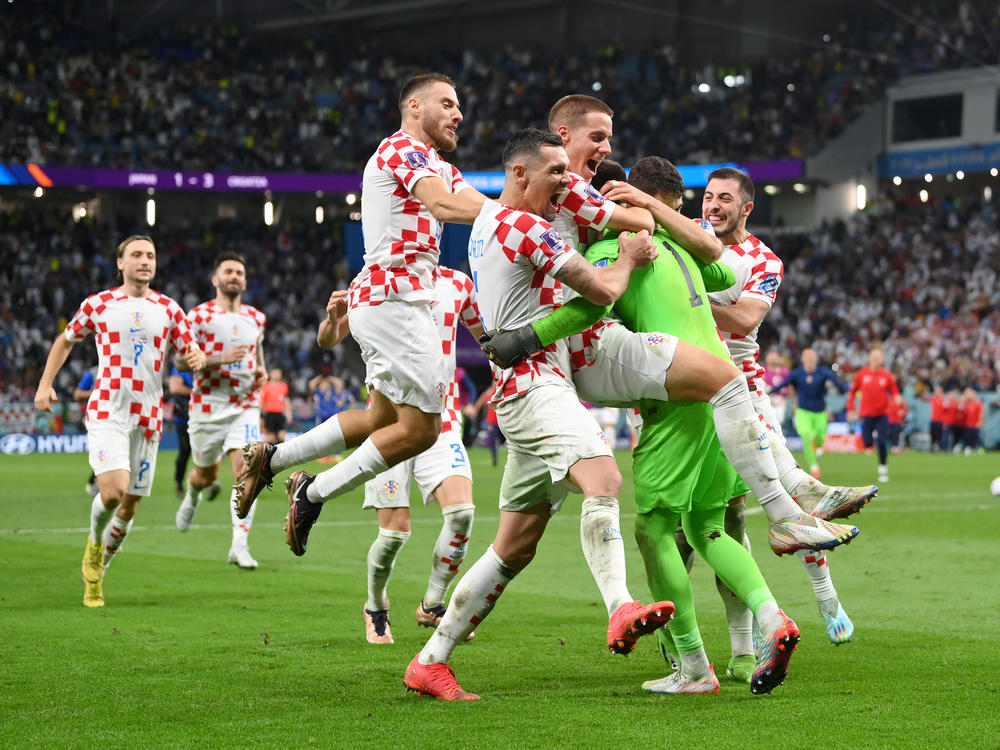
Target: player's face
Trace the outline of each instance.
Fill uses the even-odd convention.
[[[524,171],[525,188],[521,208],[551,221],[558,211],[557,198],[569,184],[569,160],[564,148],[553,146],[542,146],[538,154],[528,159]]]
[[[882,367],[883,363],[883,355],[881,351],[877,349],[870,352],[869,359],[869,364],[870,368],[876,370]]]
[[[744,202],[738,181],[734,179],[720,179],[716,178],[709,181],[704,193],[702,207],[702,216],[711,223],[717,236],[721,238],[726,237],[742,227],[753,206],[753,202]]]
[[[588,181],[592,180],[601,161],[611,153],[610,140],[612,136],[612,118],[606,114],[598,112],[591,112],[586,115],[572,128],[560,127],[558,131],[563,140],[565,150],[569,158],[570,169]]]
[[[817,356],[813,350],[808,349],[803,351],[801,357],[803,368],[808,371],[812,371],[816,370],[818,362]]]
[[[134,240],[128,244],[122,254],[117,260],[117,267],[122,273],[122,277],[126,283],[148,284],[155,275],[156,267],[156,254],[154,246],[148,240]]]
[[[243,264],[234,260],[224,260],[217,269],[213,279],[214,284],[225,296],[236,297],[246,290],[246,273]]]
[[[433,83],[426,88],[420,100],[420,124],[423,131],[435,149],[442,152],[450,152],[455,150],[458,144],[457,127],[463,119],[454,87],[439,81]]]

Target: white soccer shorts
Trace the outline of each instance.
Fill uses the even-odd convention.
[[[260,408],[250,408],[235,416],[214,422],[189,420],[188,430],[191,447],[193,463],[197,466],[203,468],[215,466],[233,449],[242,449],[247,443],[260,441]]]
[[[592,343],[592,365],[573,370],[573,380],[580,398],[596,405],[625,407],[636,404],[641,399],[669,400],[664,382],[678,343],[676,336],[655,332],[635,333],[615,321],[602,328],[600,338]]]
[[[471,468],[460,430],[450,430],[440,434],[433,446],[415,457],[402,462],[380,474],[365,484],[365,495],[364,508],[386,508],[409,507],[410,485],[411,477],[415,479],[426,506],[434,502],[433,491],[447,478],[457,476],[472,480]]]
[[[147,498],[151,493],[155,472],[159,441],[145,438],[145,427],[137,426],[130,429],[110,422],[90,420],[87,427],[89,450],[89,464],[97,476],[110,471],[121,470],[129,471],[130,479],[126,493]]]
[[[366,367],[366,382],[393,403],[413,406],[425,412],[438,414],[442,412],[448,385],[445,381],[445,365],[441,342],[429,305],[390,300],[373,306],[359,306],[349,312],[351,334],[359,344]]]
[[[508,442],[508,454],[500,489],[500,509],[507,511],[522,511],[541,503],[550,504],[552,514],[560,509],[569,490],[578,491],[567,478],[570,468],[581,459],[613,455],[604,432],[580,401],[572,387],[549,384],[530,389],[524,396],[500,403],[496,408],[499,425]]]

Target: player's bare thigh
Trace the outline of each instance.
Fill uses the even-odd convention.
[[[672,401],[708,402],[724,386],[735,378],[741,376],[740,371],[730,362],[726,362],[714,355],[685,341],[679,340],[673,360],[666,377],[666,388]]]
[[[473,504],[473,486],[470,479],[460,476],[449,476],[442,480],[432,492],[433,497],[441,508],[462,504]]]
[[[570,467],[568,474],[569,479],[582,493],[586,498],[599,495],[618,498],[622,481],[622,477],[613,456],[598,456],[579,460]]]
[[[377,521],[380,528],[393,531],[407,532],[411,532],[410,509],[407,507],[395,507],[391,508],[376,508]]]

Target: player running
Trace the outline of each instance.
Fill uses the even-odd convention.
[[[890,371],[883,367],[884,358],[881,349],[874,349],[869,353],[869,366],[860,368],[852,381],[847,400],[848,421],[853,423],[855,419],[855,396],[860,393],[860,403],[856,414],[861,417],[862,439],[865,449],[871,449],[877,439],[878,461],[878,480],[885,483],[889,480],[887,464],[888,455],[889,413],[891,400],[900,393],[896,379]]]
[[[609,612],[608,646],[615,653],[629,653],[640,636],[656,629],[671,617],[673,606],[666,601],[646,608],[633,600],[626,587],[624,544],[619,530],[618,491],[622,480],[600,428],[580,402],[568,378],[570,353],[562,341],[509,370],[493,369],[497,388],[494,398],[499,422],[508,440],[508,456],[500,489],[501,519],[493,544],[459,581],[447,611],[430,640],[405,670],[406,688],[446,700],[477,700],[459,686],[447,662],[456,646],[486,618],[511,580],[530,563],[551,515],[559,510],[568,492],[567,484],[582,492],[581,533],[584,554]],[[570,182],[567,155],[558,136],[534,129],[515,132],[504,149],[505,185],[498,202],[486,201],[470,237],[469,255],[484,324],[509,326],[527,323],[561,303],[564,283],[598,304],[610,304],[623,292],[633,269],[656,255],[645,231],[634,237],[623,236],[620,262],[597,270],[567,245],[548,221],[556,213],[558,196]]]
[[[236,484],[238,516],[244,517],[260,491],[277,473],[296,464],[357,446],[350,459],[316,476],[296,471],[286,482],[290,505],[286,521],[286,541],[295,555],[305,554],[308,536],[326,500],[355,489],[388,468],[431,447],[440,435],[444,388],[444,359],[430,307],[434,299],[433,270],[439,258],[439,241],[443,222],[473,223],[485,197],[467,184],[458,169],[442,159],[438,152],[453,151],[457,145],[457,128],[463,119],[452,79],[438,73],[413,77],[404,85],[399,100],[402,122],[400,130],[383,140],[364,168],[362,196],[362,217],[365,246],[365,267],[351,283],[348,303],[351,333],[360,345],[371,390],[371,408],[345,411],[295,439],[274,447],[257,441],[245,447],[246,468]]]
[[[122,280],[121,286],[88,296],[52,346],[35,395],[35,408],[48,412],[57,397],[52,384],[74,345],[92,333],[97,343],[99,373],[87,406],[87,428],[91,468],[96,473],[99,492],[92,502],[90,529],[82,561],[85,607],[104,607],[103,580],[106,570],[129,533],[141,498],[151,494],[162,427],[162,370],[168,344],[182,354],[193,370],[204,366],[204,353],[193,341],[183,311],[175,301],[150,288],[156,269],[156,251],[150,236],[132,234],[117,246],[117,267]]]
[[[189,476],[185,495],[176,513],[175,524],[181,532],[189,529],[202,498],[203,491],[209,494],[217,479],[223,457],[228,455],[234,477],[240,476],[244,466],[242,446],[260,436],[260,410],[258,402],[258,390],[267,377],[262,345],[266,319],[263,312],[241,301],[247,282],[245,258],[235,253],[225,252],[216,257],[212,283],[217,291],[215,298],[193,308],[187,315],[193,337],[206,353],[206,366],[195,374],[189,405],[188,430],[194,464]],[[234,491],[231,497],[232,540],[227,560],[243,569],[257,569],[258,563],[249,552],[248,539],[256,507],[254,502],[243,519],[237,516]]]

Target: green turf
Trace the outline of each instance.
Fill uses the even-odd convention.
[[[250,542],[261,568],[243,572],[225,563],[230,533],[225,497],[203,507],[186,535],[172,528],[176,505],[170,482],[174,453],[161,455],[154,496],[142,502],[134,531],[105,578],[105,609],[83,608],[80,566],[90,502],[82,492],[87,472],[84,456],[0,457],[3,492],[0,507],[0,748],[31,748],[558,747],[997,747],[1000,742],[1000,584],[1000,501],[989,495],[988,483],[1000,470],[996,456],[893,456],[891,482],[857,520],[863,532],[851,546],[831,553],[834,581],[857,630],[854,643],[837,648],[828,643],[807,579],[794,558],[778,559],[767,550],[764,517],[749,519],[755,555],[780,604],[801,626],[803,638],[787,679],[771,696],[752,697],[747,686],[725,681],[718,696],[650,696],[638,686],[667,672],[650,638],[628,659],[606,653],[606,615],[578,545],[578,498],[553,520],[533,565],[513,582],[473,643],[458,649],[452,661],[462,686],[485,697],[478,704],[445,704],[403,691],[402,671],[429,634],[414,624],[413,613],[426,581],[440,517],[436,508],[415,510],[413,535],[398,559],[390,588],[395,646],[366,645],[360,614],[366,595],[365,554],[376,532],[372,514],[360,510],[360,493],[330,503],[311,537],[308,556],[295,559],[283,544],[284,495],[265,494]],[[707,567],[699,562],[692,575],[708,653],[722,673],[730,652],[723,610]],[[478,507],[469,559],[477,558],[495,534],[498,475],[484,451],[472,451]],[[822,460],[827,479],[851,483],[871,482],[876,468],[872,457],[828,455]],[[627,455],[619,460],[627,481],[623,504],[632,592],[648,600],[639,555],[629,537],[634,518]]]

